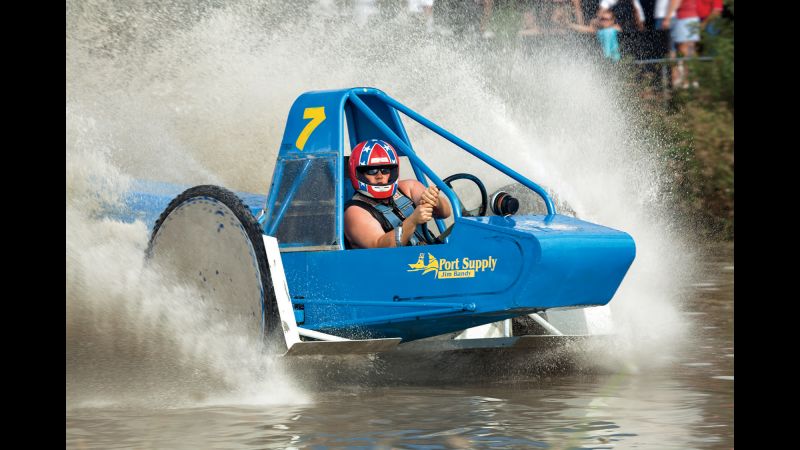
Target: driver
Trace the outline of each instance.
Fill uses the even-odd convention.
[[[344,232],[351,248],[364,248],[397,247],[409,245],[423,245],[427,243],[423,227],[432,217],[445,218],[450,216],[451,208],[447,199],[439,194],[439,190],[434,184],[426,188],[421,182],[411,179],[398,181],[399,169],[397,154],[393,147],[385,141],[377,139],[371,139],[360,143],[353,150],[349,159],[349,176],[356,192],[351,200],[345,204],[344,221]]]

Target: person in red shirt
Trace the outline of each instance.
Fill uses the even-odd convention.
[[[695,45],[699,40],[700,19],[697,10],[697,0],[670,0],[669,8],[663,22],[663,28],[669,28],[674,14],[676,15],[675,22],[671,29],[671,35],[680,57],[690,57],[695,55]],[[677,65],[673,67],[672,78],[672,85],[689,88],[688,69],[681,60]]]
[[[723,9],[723,4],[722,0],[696,0],[696,7],[697,13],[703,25],[707,24],[708,22],[721,14]]]

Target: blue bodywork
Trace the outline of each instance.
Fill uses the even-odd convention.
[[[259,221],[265,234],[278,237],[287,280],[298,321],[303,328],[356,337],[400,337],[407,341],[446,333],[552,308],[604,305],[610,301],[635,257],[635,242],[627,233],[556,213],[551,197],[541,187],[373,87],[303,93],[290,109],[268,196],[239,193]],[[359,142],[373,137],[392,143],[401,157],[406,157],[418,180],[427,186],[430,179],[449,198],[454,214],[453,230],[443,244],[413,247],[345,250],[343,230],[343,206],[354,193],[344,166],[349,150]],[[402,113],[539,194],[547,207],[548,215],[463,217],[458,197],[415,153],[400,118]],[[169,200],[181,191],[180,187],[159,184],[140,187],[130,200],[135,209],[146,211],[141,218],[151,224]],[[445,228],[444,221],[436,220],[440,234]]]

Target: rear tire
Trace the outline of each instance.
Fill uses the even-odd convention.
[[[146,252],[149,261],[174,274],[179,282],[187,283],[197,290],[202,300],[210,303],[213,310],[221,313],[219,320],[229,321],[233,325],[241,324],[249,334],[259,336],[269,345],[282,345],[280,353],[286,349],[269,267],[260,227],[250,211],[234,193],[222,187],[211,185],[199,185],[186,190],[171,201],[154,225]]]

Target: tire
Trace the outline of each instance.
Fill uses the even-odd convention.
[[[186,190],[171,201],[154,225],[146,252],[148,262],[158,265],[159,270],[170,273],[180,283],[185,283],[197,290],[201,301],[210,303],[210,309],[220,315],[214,320],[224,320],[232,326],[243,326],[248,334],[258,336],[268,348],[283,353],[286,347],[260,227],[250,211],[234,193],[222,187],[211,185],[199,185]]]

